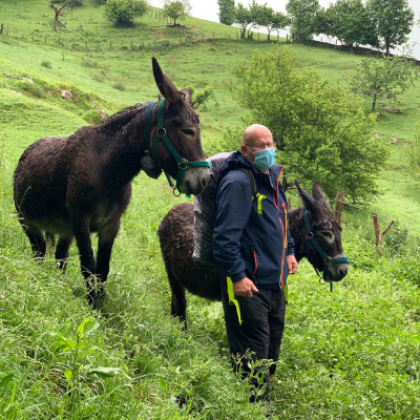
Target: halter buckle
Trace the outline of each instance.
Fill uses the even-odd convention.
[[[313,232],[309,232],[308,231],[307,236],[309,239],[313,238],[314,235]]]
[[[162,128],[158,128],[156,134],[157,136],[162,137],[165,135],[166,135],[166,130],[163,126]]]
[[[184,159],[183,161],[179,162],[178,163],[178,167],[183,169],[187,169],[188,165],[188,161]]]

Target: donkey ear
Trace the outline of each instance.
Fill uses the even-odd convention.
[[[295,180],[295,184],[296,186],[302,201],[303,205],[307,210],[315,212],[315,199],[304,189],[300,186],[297,180]]]
[[[312,195],[316,201],[324,202],[327,203],[320,185],[318,181],[316,181],[313,183],[312,190]]]
[[[188,88],[185,88],[180,91],[180,93],[182,98],[189,106],[191,99],[191,94]]]
[[[156,83],[161,93],[169,103],[173,103],[177,102],[181,99],[181,95],[175,86],[162,70],[157,61],[153,56],[152,58],[153,72]]]

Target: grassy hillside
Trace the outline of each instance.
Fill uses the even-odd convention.
[[[189,296],[189,334],[182,333],[179,322],[168,317],[170,296],[157,240],[156,228],[169,209],[186,197],[174,198],[164,179],[150,180],[143,173],[134,180],[132,203],[123,218],[122,228],[115,245],[108,284],[108,296],[101,311],[92,313],[86,302],[84,282],[80,273],[76,248],[72,246],[69,270],[64,278],[56,271],[52,249],[43,264],[32,262],[29,244],[17,221],[12,200],[12,174],[21,153],[31,143],[45,135],[68,135],[91,120],[94,104],[110,114],[128,105],[157,98],[149,57],[154,56],[179,88],[189,84],[199,89],[212,84],[217,102],[200,115],[203,143],[207,151],[220,137],[222,129],[239,123],[248,113],[234,101],[227,85],[234,80],[232,71],[237,64],[248,61],[256,48],[266,52],[274,46],[258,40],[236,42],[236,29],[191,18],[186,23],[196,39],[212,39],[214,31],[216,42],[189,43],[184,31],[167,29],[164,22],[148,16],[136,20],[132,27],[119,28],[104,20],[101,6],[93,0],[67,14],[65,28],[52,29],[52,12],[46,0],[3,0],[0,4],[0,20],[10,32],[0,36],[0,419],[263,419],[267,407],[248,405],[245,384],[231,373],[221,306]],[[350,275],[331,293],[319,283],[311,267],[303,262],[296,277],[291,278],[287,324],[278,372],[273,382],[273,419],[420,419],[418,358],[420,352],[418,279],[420,275],[417,209],[420,196],[417,180],[407,168],[407,152],[417,115],[419,88],[414,86],[397,106],[403,110],[402,116],[382,113],[378,120],[378,132],[392,152],[388,167],[379,182],[385,193],[363,210],[346,207],[343,225],[344,248],[352,263]],[[348,83],[361,57],[333,50],[295,45],[301,68],[315,69],[332,82]],[[392,230],[384,249],[385,257],[379,260],[374,249],[370,209],[378,210],[383,226],[392,218],[400,221],[400,228]],[[75,95],[72,101],[62,100],[59,89],[68,89]],[[32,79],[35,83],[2,76],[2,73]],[[144,39],[146,48],[130,51],[130,41],[141,47]],[[388,144],[394,134],[400,139],[397,144]],[[365,97],[365,110],[370,110],[369,97]],[[20,39],[14,39],[18,28]],[[404,229],[411,233],[407,240]]]

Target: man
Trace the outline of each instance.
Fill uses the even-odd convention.
[[[282,167],[274,164],[275,150],[271,132],[267,127],[255,124],[244,130],[241,152],[234,152],[221,167],[222,178],[218,187],[216,202],[217,212],[213,240],[213,252],[220,268],[227,278],[222,287],[222,295],[227,333],[231,354],[235,358],[237,368],[241,363],[245,378],[253,372],[251,383],[254,387],[250,402],[268,397],[270,385],[270,375],[274,373],[279,354],[285,319],[285,302],[284,287],[288,273],[293,275],[297,269],[297,262],[294,255],[294,242],[288,229],[286,198],[280,183]],[[252,180],[251,171],[256,185],[256,195],[254,199],[251,187]],[[250,361],[260,361],[252,367]],[[263,386],[258,378],[263,375]]]

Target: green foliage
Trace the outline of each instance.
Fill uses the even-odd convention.
[[[183,20],[190,15],[189,14],[191,7],[189,0],[165,0],[164,9],[164,15],[173,21],[175,26],[178,20],[178,22]]]
[[[282,13],[280,12],[276,12],[270,7],[263,6],[259,19],[258,24],[261,26],[266,26],[268,35],[268,40],[270,40],[270,35],[274,30],[278,31],[287,27],[290,23],[290,18]]]
[[[185,86],[190,90],[191,98],[190,104],[195,110],[200,108],[204,111],[208,111],[210,102],[213,102],[218,107],[218,103],[214,95],[214,88],[210,85],[206,85],[204,89],[197,92],[196,93],[195,89],[190,85]]]
[[[266,14],[267,5],[260,5],[256,3],[256,0],[253,0],[247,10],[240,2],[235,9],[235,22],[241,29],[241,38],[245,38],[246,33],[248,30],[247,38],[251,39],[253,35],[251,31],[254,27],[265,26],[266,20]]]
[[[51,69],[52,67],[52,66],[51,62],[47,61],[48,60],[44,60],[40,63],[42,64],[40,65],[46,68]]]
[[[289,0],[286,6],[286,9],[291,19],[291,30],[290,30],[294,40],[301,42],[312,38],[312,36],[316,31],[316,17],[320,7],[318,0]]]
[[[219,19],[220,23],[228,25],[232,25],[234,23],[235,19],[235,0],[218,0],[219,10]]]
[[[420,118],[419,118],[415,127],[413,138],[410,144],[407,154],[408,161],[411,167],[415,171],[417,175],[420,174]]]
[[[238,101],[252,112],[250,122],[255,122],[265,125],[272,131],[278,153],[278,159],[285,167],[284,176],[290,180],[297,179],[310,181],[318,179],[326,192],[331,198],[339,191],[344,191],[354,201],[365,199],[379,192],[376,180],[383,165],[387,152],[382,144],[372,139],[373,130],[376,124],[374,115],[366,116],[360,108],[355,114],[352,109],[361,103],[355,98],[346,94],[343,88],[338,85],[331,85],[315,72],[300,72],[296,69],[295,56],[289,48],[284,47],[264,55],[255,52],[251,62],[238,67],[236,73],[239,82],[236,90]]]
[[[400,257],[407,253],[408,237],[408,230],[401,227],[399,222],[395,222],[387,233],[384,237],[384,242],[385,248],[389,253],[393,257],[398,256]]]
[[[375,111],[376,102],[378,97],[387,95],[395,97],[403,93],[413,85],[414,81],[418,79],[419,75],[418,70],[412,61],[408,60],[403,57],[395,56],[391,58],[376,59],[370,58],[363,59],[360,65],[357,69],[357,73],[351,81],[352,90],[359,93],[368,92],[373,95],[372,112]]]
[[[104,10],[104,14],[107,19],[111,21],[115,21],[121,23],[131,23],[135,17],[139,17],[144,15],[148,9],[148,5],[146,0],[108,0]]]
[[[336,37],[342,43],[350,46],[354,45],[358,46],[362,44],[367,44],[378,48],[378,39],[374,22],[369,11],[364,5],[361,0],[339,0],[333,4],[323,13],[324,17],[323,24],[318,28],[317,33],[324,33],[330,36]]]
[[[87,122],[92,125],[97,125],[101,123],[104,119],[101,115],[101,113],[99,109],[93,108],[95,109],[91,109],[82,115],[82,118]]]
[[[387,56],[389,53],[389,49],[403,44],[407,41],[407,36],[411,33],[411,28],[414,23],[414,13],[409,6],[407,0],[369,0],[367,6],[371,13],[373,21],[375,22],[377,35],[383,41],[383,46],[386,50]]]

